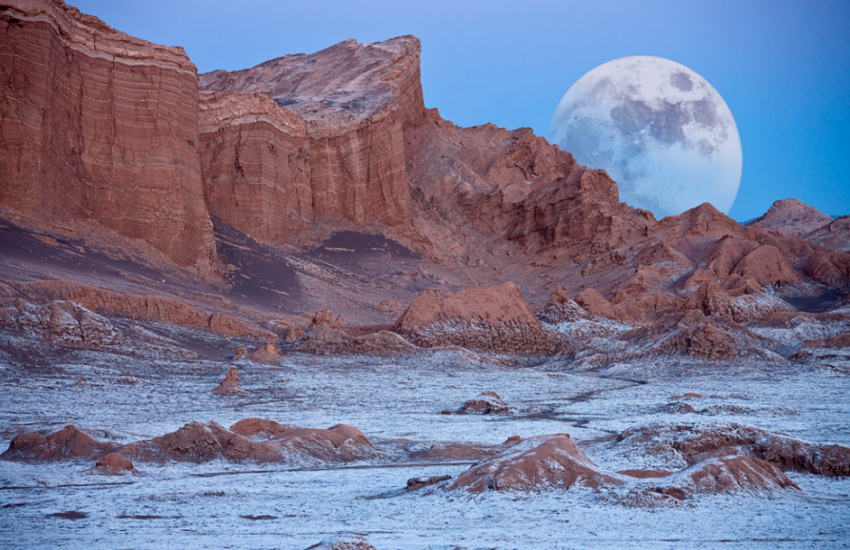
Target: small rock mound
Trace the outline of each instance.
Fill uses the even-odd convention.
[[[557,434],[529,438],[513,446],[492,458],[477,464],[462,474],[449,486],[449,490],[462,489],[472,492],[482,492],[487,490],[508,491],[536,491],[552,489],[566,489],[576,484],[596,488],[604,484],[621,484],[614,474],[604,472],[579,450],[567,434]]]
[[[216,395],[235,395],[243,393],[239,386],[239,376],[236,368],[230,368],[226,376],[218,386],[212,390],[212,393]]]
[[[670,486],[678,487],[687,493],[700,494],[717,494],[779,490],[789,488],[799,490],[799,487],[774,465],[758,458],[747,456],[734,456],[706,460],[668,478]]]
[[[363,535],[351,534],[353,535],[344,535],[331,537],[324,540],[319,543],[309,547],[307,550],[376,550]]]
[[[269,338],[264,345],[261,346],[256,350],[248,355],[248,358],[257,362],[271,364],[275,364],[278,358],[282,357],[282,352],[273,339]]]
[[[130,460],[116,453],[110,453],[99,460],[95,466],[95,470],[99,473],[106,475],[123,475],[129,473],[138,473],[133,464]]]
[[[0,457],[5,460],[32,462],[93,459],[98,459],[117,449],[118,445],[111,442],[99,442],[85,432],[72,425],[66,427],[45,437],[39,433],[27,432],[17,435],[10,443],[9,447]]]
[[[279,320],[273,320],[265,323],[264,327],[273,332],[283,341],[287,343],[292,343],[303,337],[306,333],[303,329],[296,325]]]
[[[510,407],[503,401],[501,397],[494,392],[490,391],[486,391],[481,394],[475,399],[465,402],[460,409],[459,414],[511,414]]]
[[[440,476],[433,476],[426,478],[412,478],[407,481],[406,486],[406,491],[412,491],[437,484],[451,479],[452,476],[448,475],[444,475]]]

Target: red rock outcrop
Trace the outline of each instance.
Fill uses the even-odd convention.
[[[775,231],[790,237],[803,237],[829,224],[833,221],[831,217],[808,205],[796,199],[790,198],[776,201],[764,215],[751,221],[747,225],[759,224],[769,231]]]
[[[779,469],[814,473],[820,475],[842,477],[850,476],[850,449],[837,445],[816,445],[800,441],[785,435],[736,424],[703,425],[687,424],[670,425],[655,424],[628,429],[617,437],[617,447],[624,453],[634,452],[667,460],[674,467],[685,465],[690,466],[707,459],[735,455],[754,457],[776,465]]]
[[[266,344],[261,346],[256,350],[247,355],[253,361],[270,364],[276,364],[278,359],[282,356],[282,352],[273,339],[267,339]]]
[[[239,386],[239,376],[236,368],[230,368],[224,379],[222,381],[217,387],[212,390],[213,394],[222,396],[229,395],[237,395],[243,393]]]
[[[799,487],[774,465],[758,458],[747,456],[734,456],[707,460],[668,478],[669,485],[680,487],[683,491],[698,494],[718,494],[777,490],[789,488],[799,490]]]
[[[566,434],[551,435],[532,437],[513,446],[492,458],[475,465],[457,477],[447,490],[463,489],[472,492],[483,492],[487,490],[508,491],[523,491],[527,492],[556,489],[567,489],[575,484],[596,488],[604,484],[617,485],[621,483],[614,474],[605,472],[584,455]]]
[[[129,473],[138,473],[131,461],[124,457],[116,453],[110,453],[99,460],[94,467],[96,472],[106,475],[123,475]]]
[[[66,427],[45,437],[39,433],[25,432],[12,439],[8,448],[0,457],[5,460],[36,462],[71,460],[98,459],[112,452],[118,448],[117,444],[110,442],[101,442],[96,440],[87,433],[70,424]]]
[[[490,391],[485,391],[476,398],[468,401],[463,404],[459,412],[461,414],[510,414],[510,407],[504,402],[500,396],[494,392]]]
[[[59,346],[89,349],[98,349],[116,346],[122,343],[122,333],[113,326],[109,320],[86,309],[71,301],[57,300],[51,301],[41,306],[36,306],[22,299],[0,299],[0,328],[5,328],[26,331],[46,339]]]
[[[317,465],[329,462],[345,462],[375,457],[376,451],[366,437],[355,427],[340,424],[326,430],[297,428],[258,419],[247,419],[236,423],[230,431],[213,422],[206,424],[191,422],[174,432],[148,440],[131,443],[120,449],[119,454],[125,457],[148,462],[176,461],[201,463],[221,458],[232,461],[281,462],[296,465]]]
[[[351,39],[311,55],[297,54],[271,60],[251,69],[233,72],[217,71],[201,75],[201,90],[213,92],[263,93],[305,120],[309,141],[309,177],[313,217],[351,222],[360,225],[377,222],[387,226],[406,226],[411,220],[411,205],[405,161],[404,127],[414,123],[424,110],[419,72],[420,41],[413,37],[400,37],[382,43],[360,44]],[[284,154],[298,155],[291,139],[271,141]],[[227,150],[224,158],[235,155]]]
[[[543,309],[536,315],[539,320],[552,324],[557,324],[563,322],[568,322],[590,317],[587,311],[570,298],[569,292],[565,290],[562,286],[557,285],[555,289],[550,295],[548,300]]]
[[[160,46],[126,35],[58,0],[8,0],[0,9],[0,80],[3,84],[0,106],[0,163],[4,168],[4,181],[0,189],[0,204],[41,226],[98,224],[105,233],[114,232],[123,238],[145,242],[179,265],[210,274],[215,269],[216,257],[212,227],[203,198],[200,166],[195,148],[198,144],[197,123],[198,79],[196,69],[182,49]]]
[[[294,324],[279,320],[273,320],[265,323],[263,327],[273,332],[285,342],[290,343],[295,342],[307,333],[302,328]]]
[[[559,335],[543,328],[515,285],[509,282],[494,288],[474,288],[447,295],[426,293],[419,296],[397,320],[394,329],[419,347],[434,347],[448,343],[476,350],[521,353],[530,354],[555,352],[562,344]]]
[[[141,319],[197,328],[226,336],[264,338],[271,336],[270,332],[257,328],[251,328],[228,314],[217,312],[211,314],[198,311],[187,304],[175,298],[153,295],[147,296],[115,292],[73,281],[63,280],[47,280],[33,282],[20,287],[23,293],[31,299],[38,301],[53,300],[63,300],[70,301],[98,314],[135,319]]]
[[[307,125],[297,113],[276,104],[274,100],[260,93],[246,94],[220,92],[200,95],[199,149],[206,203],[210,212],[258,240],[270,244],[290,242],[301,232],[312,225],[314,218],[310,177],[310,153]]]

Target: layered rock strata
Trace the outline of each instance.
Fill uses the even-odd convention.
[[[4,181],[0,189],[0,204],[40,225],[76,225],[94,222],[105,232],[149,244],[177,264],[210,274],[216,266],[212,227],[204,201],[198,157],[197,111],[198,94],[196,69],[182,49],[158,46],[119,32],[57,0],[6,0],[0,7],[0,82],[4,83],[0,105],[0,163],[4,168]]]
[[[418,346],[429,347],[452,344],[475,350],[527,354],[552,353],[560,349],[564,343],[559,334],[544,328],[523,298],[517,286],[509,282],[499,287],[491,288],[474,288],[451,294],[423,294],[412,303],[396,322],[394,330]]]
[[[209,211],[259,241],[271,244],[286,243],[314,222],[309,140],[306,123],[296,112],[279,106],[269,97],[260,93],[246,94],[220,92],[200,95],[199,154],[203,173],[204,195]]]
[[[417,121],[424,109],[419,72],[420,43],[415,37],[400,37],[382,43],[360,44],[352,39],[311,55],[295,54],[269,61],[250,69],[232,72],[218,71],[201,75],[201,90],[208,92],[236,92],[242,94],[265,94],[306,121],[306,135],[309,139],[308,173],[313,209],[301,211],[301,219],[317,218],[347,221],[359,226],[375,222],[391,227],[408,225],[412,214],[405,161],[404,127]],[[269,138],[279,153],[305,162],[303,134],[275,135],[269,130],[257,139]],[[239,193],[240,181],[233,182],[234,191],[226,189],[231,168],[225,164],[206,167],[205,181],[220,179],[223,193]],[[295,184],[299,191],[299,207],[307,192],[300,181]],[[231,144],[222,157],[235,156]],[[244,106],[247,112],[257,111],[260,105]],[[286,185],[279,174],[272,185]],[[250,153],[256,160],[261,156],[255,146]],[[240,212],[238,216],[251,217],[251,212]]]

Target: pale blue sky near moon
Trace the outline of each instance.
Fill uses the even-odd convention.
[[[507,128],[530,127],[544,137],[560,97],[584,74],[603,63],[626,56],[643,55],[663,57],[681,63],[703,76],[723,97],[735,118],[743,147],[743,173],[739,193],[729,215],[743,221],[760,215],[776,200],[793,196],[831,215],[850,213],[850,1],[733,1],[693,2],[671,1],[486,1],[438,0],[426,2],[391,0],[348,2],[323,0],[298,1],[149,0],[143,3],[114,0],[69,0],[71,4],[125,32],[158,43],[183,46],[200,71],[242,69],[290,53],[310,53],[349,38],[368,43],[410,33],[422,39],[422,77],[426,106],[439,108],[443,117],[463,127],[491,122]]]

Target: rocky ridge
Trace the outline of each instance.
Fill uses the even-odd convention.
[[[309,352],[398,354],[453,344],[488,353],[594,355],[594,361],[672,353],[719,361],[751,354],[790,353],[786,346],[750,329],[781,314],[839,310],[850,288],[850,252],[826,249],[821,243],[840,248],[843,226],[795,200],[779,201],[763,219],[744,227],[707,204],[663,220],[619,202],[617,187],[604,171],[582,167],[568,154],[527,129],[505,130],[490,124],[460,129],[423,105],[417,39],[409,36],[369,45],[350,40],[312,54],[288,55],[245,70],[198,75],[184,52],[131,38],[56,0],[13,0],[3,6],[6,96],[2,153],[13,170],[0,198],[3,209],[38,226],[67,232],[75,224],[108,241],[149,247],[151,266],[164,259],[204,277],[224,277],[224,284],[186,278],[194,293],[212,300],[229,291],[240,306],[206,313],[160,292],[158,278],[146,277],[143,293],[127,293],[107,277],[100,290],[81,282],[43,284],[69,288],[31,303],[39,307],[59,298],[105,318],[152,319],[265,342],[279,332],[298,349]],[[343,310],[351,324],[344,328],[306,330],[307,303]],[[10,258],[3,268],[16,273],[9,283],[33,285],[31,276],[46,269],[35,258],[28,273]],[[62,62],[81,67],[74,77],[57,65],[40,63],[53,50],[67,52]],[[472,315],[461,302],[488,302],[502,300],[503,312],[493,317],[485,306]],[[256,326],[283,314],[302,317],[269,332]],[[49,235],[34,236],[72,256],[80,252]],[[174,125],[157,122],[165,111],[179,113]],[[329,244],[342,234],[355,235],[343,246]],[[26,322],[15,312],[7,323],[12,329]],[[39,187],[61,180],[71,182],[60,190]],[[105,120],[115,119],[110,131],[99,131]],[[284,272],[291,282],[275,288]],[[187,292],[170,282],[172,294]],[[560,294],[545,302],[555,286]],[[531,306],[544,309],[536,319]],[[47,86],[54,79],[68,86]]]

